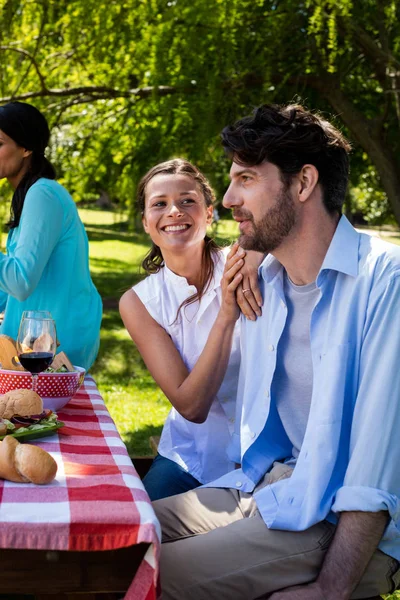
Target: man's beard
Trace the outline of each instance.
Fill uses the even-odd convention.
[[[240,209],[234,212],[234,216],[251,221],[253,228],[251,233],[242,233],[239,238],[240,245],[243,249],[256,251],[267,254],[276,249],[289,234],[296,222],[296,214],[293,200],[289,191],[286,187],[279,194],[276,199],[275,205],[267,211],[260,221],[256,224],[252,215],[249,211]]]

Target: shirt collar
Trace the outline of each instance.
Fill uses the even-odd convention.
[[[358,254],[360,234],[355,230],[346,217],[343,214],[340,219],[317,278],[317,286],[322,272],[326,270],[334,270],[350,276],[356,277],[358,273]],[[278,274],[282,278],[282,265],[273,255],[267,255],[259,267],[259,273],[267,283],[272,283]]]
[[[355,230],[346,217],[342,214],[333,237],[325,257],[318,276],[317,281],[322,272],[326,270],[334,270],[345,274],[354,277],[358,275],[358,257],[360,234]]]
[[[219,286],[222,275],[224,268],[224,262],[222,259],[222,252],[218,252],[213,254],[214,266],[214,274],[207,291],[213,290]],[[163,266],[165,279],[173,285],[180,287],[194,287],[189,285],[186,278],[178,275],[168,268],[166,264]]]
[[[166,264],[163,266],[165,279],[173,285],[180,287],[188,287],[188,283],[185,277],[180,276],[178,275],[168,268]]]

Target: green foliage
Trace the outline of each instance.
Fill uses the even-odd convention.
[[[196,0],[0,0],[0,98],[25,97],[45,110],[54,128],[51,153],[64,183],[78,200],[93,200],[105,189],[115,202],[132,205],[136,183],[142,174],[156,162],[181,154],[195,162],[211,177],[220,198],[226,185],[227,162],[222,153],[218,139],[221,128],[262,102],[276,101],[283,102],[301,96],[309,106],[338,113],[359,153],[360,144],[374,166],[377,190],[383,185],[391,204],[400,216],[400,199],[387,187],[387,179],[398,171],[400,106],[398,87],[400,31],[397,1],[307,0]],[[357,160],[351,176],[354,190],[361,187],[362,161]],[[383,154],[388,157],[392,168],[384,170],[378,161]],[[383,202],[381,213],[387,214],[387,202],[380,191],[375,197]]]
[[[358,185],[350,190],[352,209],[353,214],[358,214],[362,215],[365,221],[372,225],[380,225],[386,223],[394,222],[391,211],[391,208],[387,196],[380,188],[375,169],[369,164],[364,172],[360,174]]]

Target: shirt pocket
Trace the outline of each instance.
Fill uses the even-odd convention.
[[[334,345],[329,348],[319,356],[319,362],[315,370],[314,386],[312,398],[312,402],[315,407],[316,415],[318,423],[323,425],[328,424],[340,423],[342,420],[343,410],[343,406],[346,394],[346,390],[349,380],[349,374],[352,368],[350,359],[351,355],[350,350],[350,342]]]

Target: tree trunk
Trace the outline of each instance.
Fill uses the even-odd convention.
[[[374,131],[371,122],[360,112],[355,107],[342,91],[338,82],[333,85],[330,84],[325,86],[321,82],[318,86],[320,92],[323,94],[334,110],[340,117],[351,133],[354,139],[365,151],[374,165],[380,178],[383,188],[389,199],[396,221],[400,226],[400,182],[399,165],[390,149],[381,137],[380,132]]]

